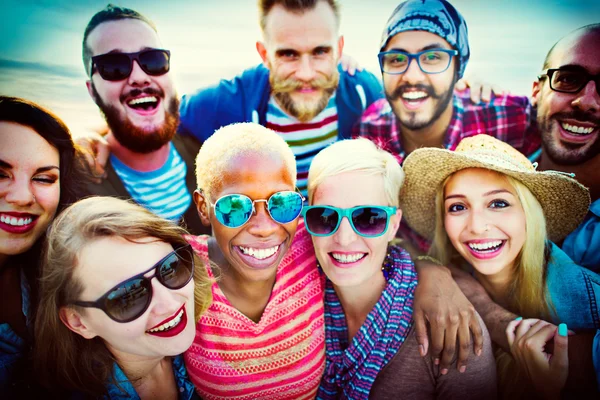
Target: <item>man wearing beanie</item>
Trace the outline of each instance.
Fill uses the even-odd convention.
[[[532,108],[527,98],[508,95],[496,96],[487,104],[471,104],[468,92],[454,93],[455,83],[463,76],[470,54],[466,21],[450,3],[444,0],[409,0],[400,4],[391,15],[383,32],[379,56],[386,99],[377,100],[364,113],[352,134],[366,137],[378,143],[397,157],[401,163],[410,152],[420,147],[439,147],[454,150],[463,138],[483,133],[491,135],[510,144],[528,156],[540,148],[541,140],[535,124],[535,117],[531,114]]]

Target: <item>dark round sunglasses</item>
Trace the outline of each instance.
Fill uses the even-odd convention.
[[[215,203],[210,205],[214,207],[216,219],[223,225],[229,228],[238,228],[246,224],[250,219],[252,215],[256,213],[255,202],[264,202],[267,210],[271,218],[276,222],[280,224],[286,224],[298,218],[302,210],[304,198],[300,193],[292,191],[281,191],[275,193],[266,199],[251,200],[248,196],[241,194],[231,194],[220,197]]]
[[[192,279],[194,271],[194,260],[193,251],[190,245],[185,245],[170,253],[147,270],[118,284],[95,301],[79,301],[73,302],[74,305],[101,309],[113,320],[120,323],[130,322],[140,317],[148,308],[152,299],[152,286],[151,281],[155,276],[162,285],[169,289],[174,290],[180,289],[187,285]],[[154,274],[148,278],[144,275],[155,269]]]
[[[369,238],[379,237],[386,232],[389,224],[390,217],[396,212],[397,208],[388,206],[366,205],[349,208],[341,208],[323,205],[305,206],[302,212],[306,228],[310,235],[323,237],[333,235],[338,229],[343,218],[347,218],[352,228],[358,235]]]
[[[162,75],[168,72],[170,68],[170,51],[161,49],[148,49],[137,52],[131,53],[121,53],[117,52],[98,55],[92,57],[92,63],[91,74],[97,71],[104,80],[111,81],[117,81],[125,79],[129,77],[133,68],[133,61],[137,61],[141,69],[147,74],[153,76],[157,76]]]

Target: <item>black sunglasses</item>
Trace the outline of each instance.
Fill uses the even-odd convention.
[[[191,281],[194,273],[194,260],[193,251],[190,245],[185,245],[170,253],[147,270],[118,284],[95,301],[78,301],[71,303],[78,306],[97,308],[101,309],[113,320],[120,323],[130,322],[140,317],[149,307],[152,297],[152,286],[151,281],[155,276],[162,285],[172,290],[181,289]],[[155,273],[150,277],[143,276],[154,269]]]
[[[577,93],[582,89],[592,80],[596,83],[596,91],[600,96],[600,74],[592,75],[582,68],[566,68],[562,69],[548,69],[537,78],[540,80],[548,76],[550,87],[551,89],[558,92],[569,93]]]
[[[133,61],[137,61],[142,70],[147,74],[153,76],[157,76],[162,75],[168,72],[170,68],[170,51],[161,49],[148,49],[137,52],[131,53],[108,53],[92,57],[92,63],[91,74],[97,71],[104,80],[111,81],[117,81],[125,79],[129,77],[133,68]]]

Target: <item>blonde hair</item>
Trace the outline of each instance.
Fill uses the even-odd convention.
[[[524,244],[517,256],[514,263],[515,276],[510,286],[508,295],[510,311],[514,312],[526,318],[537,318],[548,319],[551,315],[549,310],[553,309],[550,297],[547,296],[546,279],[547,252],[546,245],[547,240],[546,221],[541,205],[536,198],[526,186],[515,178],[502,174],[514,189],[523,209],[525,217],[526,234]],[[444,228],[444,216],[446,211],[444,205],[444,189],[452,174],[438,188],[435,199],[436,205],[435,228],[433,241],[429,253],[446,265],[450,263],[465,263],[450,241]],[[523,394],[523,384],[517,364],[509,353],[499,349],[495,353],[499,382],[499,388],[502,388],[503,398],[508,398]]]
[[[44,247],[40,283],[40,300],[35,322],[35,332],[34,367],[44,384],[83,392],[96,396],[105,393],[107,380],[112,377],[113,365],[116,360],[99,337],[89,340],[69,330],[60,320],[59,310],[79,299],[84,286],[73,276],[78,264],[78,257],[82,249],[93,240],[105,237],[120,237],[132,242],[149,237],[171,244],[175,247],[188,244],[182,235],[188,234],[183,228],[154,214],[133,202],[110,197],[91,197],[73,204],[60,214],[50,227]],[[200,259],[194,255],[196,267],[194,272],[195,292],[195,315],[196,321],[212,302],[211,282]]]
[[[296,164],[294,155],[287,143],[276,132],[254,123],[236,123],[220,128],[204,142],[196,158],[196,176],[198,189],[210,196],[214,195],[214,191],[221,183],[231,160],[236,157],[250,154],[269,156],[275,154],[281,157],[289,172],[292,183],[295,187],[296,181]]]
[[[315,190],[326,178],[347,172],[363,172],[377,176],[381,176],[383,180],[386,199],[391,206],[399,207],[399,195],[405,176],[401,166],[392,154],[380,148],[370,140],[363,138],[344,140],[336,142],[319,152],[312,162],[309,170],[308,181],[308,189],[309,203],[312,203]]]

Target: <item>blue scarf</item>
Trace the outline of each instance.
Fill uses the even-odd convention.
[[[380,298],[349,345],[347,327],[344,311],[330,280],[326,280],[325,299],[326,365],[325,372],[317,395],[317,399],[367,399],[372,386],[379,372],[395,355],[410,331],[412,320],[414,291],[417,284],[417,275],[409,254],[405,250],[398,247],[390,247],[384,268],[388,273],[388,282]]]

